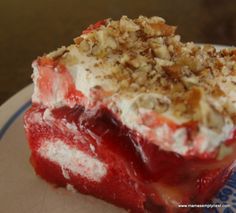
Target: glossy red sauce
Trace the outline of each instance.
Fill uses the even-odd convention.
[[[206,174],[212,164],[216,164],[218,160],[212,159],[199,159],[195,158],[189,159],[172,152],[161,151],[157,146],[144,139],[135,132],[130,130],[124,126],[122,126],[120,122],[116,120],[108,110],[104,109],[97,112],[90,111],[86,111],[81,107],[79,107],[72,109],[66,107],[60,109],[54,110],[54,116],[59,119],[65,118],[70,122],[74,122],[79,129],[84,129],[91,130],[88,132],[93,132],[96,136],[98,146],[103,146],[110,150],[112,150],[120,156],[134,169],[134,173],[145,182],[154,182],[159,181],[171,185],[177,185],[181,184],[186,185],[191,188],[193,194],[198,192],[199,187],[197,181],[202,174]],[[196,125],[191,124],[190,130],[196,128]]]
[[[28,135],[32,152],[32,163],[38,174],[48,181],[62,186],[66,186],[66,181],[63,176],[59,167],[40,157],[35,151],[40,144],[41,139],[53,137],[61,138],[62,140],[73,141],[73,135],[63,131],[59,126],[63,119],[70,123],[74,122],[78,128],[78,132],[84,137],[90,138],[88,143],[79,146],[86,151],[90,143],[94,144],[96,148],[95,156],[109,164],[107,165],[112,165],[113,161],[117,163],[114,167],[114,170],[110,168],[105,182],[95,187],[89,188],[85,180],[74,178],[71,183],[80,191],[85,193],[89,193],[124,207],[136,209],[134,212],[139,212],[143,205],[152,212],[172,212],[162,207],[166,205],[160,195],[167,192],[159,191],[160,184],[168,189],[168,196],[172,196],[172,189],[177,192],[179,201],[186,203],[200,203],[205,202],[211,198],[217,191],[227,178],[229,174],[228,166],[232,163],[232,158],[220,164],[214,159],[209,159],[185,158],[175,153],[162,151],[156,146],[143,138],[135,132],[120,124],[107,109],[102,109],[96,112],[91,110],[85,110],[80,105],[73,108],[63,107],[53,110],[52,114],[55,121],[52,127],[47,126],[47,124],[33,123],[30,117],[37,113],[41,113],[42,117],[45,110],[41,105],[35,105],[25,114],[25,122],[29,124]],[[119,194],[119,198],[110,198],[112,192]],[[118,170],[121,179],[116,180],[117,174]],[[136,183],[138,188],[134,188]],[[83,185],[88,188],[82,188]]]

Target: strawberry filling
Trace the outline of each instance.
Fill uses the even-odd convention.
[[[215,159],[204,160],[202,159],[187,159],[172,152],[161,151],[157,146],[144,139],[135,132],[122,125],[119,121],[114,118],[111,113],[105,108],[95,112],[90,110],[85,109],[81,106],[56,108],[51,112],[50,119],[46,119],[44,115],[47,109],[41,105],[33,105],[31,109],[26,113],[25,118],[26,130],[32,152],[31,161],[36,171],[36,173],[48,181],[59,186],[66,186],[68,183],[74,186],[80,192],[92,194],[100,198],[107,200],[125,208],[130,209],[134,212],[145,212],[147,209],[152,212],[170,212],[175,211],[177,203],[198,203],[207,202],[222,185],[230,174],[231,168],[230,166],[234,159],[233,155],[226,157],[223,162]],[[100,182],[95,182],[80,175],[75,175],[69,171],[69,180],[64,177],[59,165],[41,156],[38,151],[41,146],[48,140],[54,141],[54,139],[59,139],[72,148],[76,148],[108,165],[107,173]],[[73,132],[66,128],[66,123],[75,124],[77,130]],[[40,116],[39,122],[35,122],[34,117],[37,114],[38,119]]]

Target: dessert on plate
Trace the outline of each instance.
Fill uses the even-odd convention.
[[[167,25],[164,19],[157,17],[148,18],[143,16],[133,19],[124,16],[119,20],[106,19],[88,27],[79,37],[75,38],[73,44],[37,58],[33,63],[33,72],[34,90],[32,98],[32,106],[24,115],[25,129],[31,151],[31,162],[37,174],[47,181],[57,186],[61,186],[97,197],[133,212],[157,212],[161,213],[194,212],[200,209],[178,208],[182,204],[200,204],[207,203],[227,179],[236,163],[236,130],[236,48],[229,48],[218,51],[211,45],[200,46],[191,42],[181,43],[180,36],[175,34],[176,27]]]

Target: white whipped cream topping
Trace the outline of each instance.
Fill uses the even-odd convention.
[[[61,166],[62,172],[67,180],[68,178],[69,180],[69,172],[70,172],[75,175],[81,175],[81,176],[93,181],[98,182],[99,182],[106,176],[107,172],[107,165],[99,160],[95,158],[90,156],[82,151],[75,148],[73,148],[67,145],[62,141],[61,140],[51,141],[48,140],[43,142],[41,147],[38,150],[39,154],[43,157]]]
[[[111,68],[112,67],[107,64],[103,64],[98,67],[95,65],[101,62],[94,57],[87,57],[86,55],[79,52],[78,49],[72,46],[70,50],[70,55],[73,57],[77,57],[75,58],[79,61],[75,65],[69,66],[68,67],[68,68],[70,72],[73,77],[75,83],[76,89],[82,92],[86,97],[90,97],[90,89],[96,86],[100,86],[103,88],[112,92],[115,92],[117,89],[117,85],[111,79],[107,79],[101,78],[103,76],[109,73]]]
[[[150,137],[150,133],[156,137],[151,140],[163,149],[169,151],[174,151],[177,153],[184,155],[191,150],[195,150],[199,153],[210,152],[220,145],[225,139],[229,138],[234,128],[233,124],[229,122],[225,124],[220,134],[204,126],[200,126],[200,131],[193,140],[192,144],[187,143],[187,132],[185,127],[172,131],[166,124],[153,128],[152,128],[142,122],[143,115],[150,110],[136,104],[137,94],[133,93],[129,94],[125,94],[115,93],[118,89],[118,82],[110,79],[105,79],[101,77],[110,72],[111,67],[108,62],[100,66],[94,66],[100,61],[93,57],[87,57],[84,53],[80,53],[76,47],[72,46],[70,48],[70,56],[75,57],[77,62],[71,65],[67,64],[67,68],[70,72],[74,81],[76,89],[82,92],[86,96],[87,100],[84,104],[89,104],[94,97],[91,93],[93,88],[99,86],[105,91],[114,94],[105,99],[105,104],[114,113],[121,122],[131,129],[135,130],[145,137]],[[55,98],[50,99],[49,106],[57,106],[67,101],[62,98],[63,91],[60,91],[60,88],[55,88]],[[38,96],[38,91],[36,78],[38,77],[37,67],[34,66],[34,76],[35,88],[33,97],[33,101],[40,102],[40,98]],[[185,123],[185,120],[177,118],[168,110],[162,114],[177,124]],[[149,94],[145,93],[141,95],[147,96],[151,100],[157,98],[156,96],[166,102],[168,102],[167,97],[157,94]],[[72,124],[68,128],[75,130],[76,126]],[[232,92],[228,94],[232,95]]]
[[[148,110],[141,108],[135,109],[132,105],[132,99],[125,99],[117,103],[121,112],[120,118],[123,124],[124,124],[130,128],[136,130],[144,136],[152,135],[155,135],[155,138],[152,138],[153,142],[162,148],[168,151],[173,151],[182,155],[185,155],[188,151],[192,150],[197,150],[198,153],[211,152],[215,150],[219,145],[227,139],[231,137],[233,132],[234,126],[232,122],[228,120],[224,126],[223,125],[222,132],[218,133],[204,126],[200,126],[199,132],[193,140],[192,144],[187,142],[187,132],[186,128],[182,127],[174,131],[169,127],[165,124],[159,126],[154,128],[149,127],[145,125],[141,122],[143,113]],[[172,120],[173,115],[169,116],[170,112],[166,113],[163,114]],[[181,124],[181,121],[175,119],[176,123]]]

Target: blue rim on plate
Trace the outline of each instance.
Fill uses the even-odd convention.
[[[11,117],[5,122],[3,126],[0,130],[0,140],[2,139],[5,133],[12,124],[17,118],[19,116],[29,107],[30,107],[31,103],[31,100],[28,101],[21,106],[16,112],[11,115],[13,116],[9,116]]]
[[[225,207],[218,208],[214,207],[206,208],[203,209],[203,213],[236,213],[236,170],[234,170],[231,176],[227,181],[223,188],[220,190],[212,201],[212,204],[221,205],[225,205]],[[0,130],[0,140],[1,140],[6,132],[11,126],[14,122],[27,108],[31,106],[32,102],[29,100],[26,102],[12,114],[8,120],[4,123],[2,128]]]

